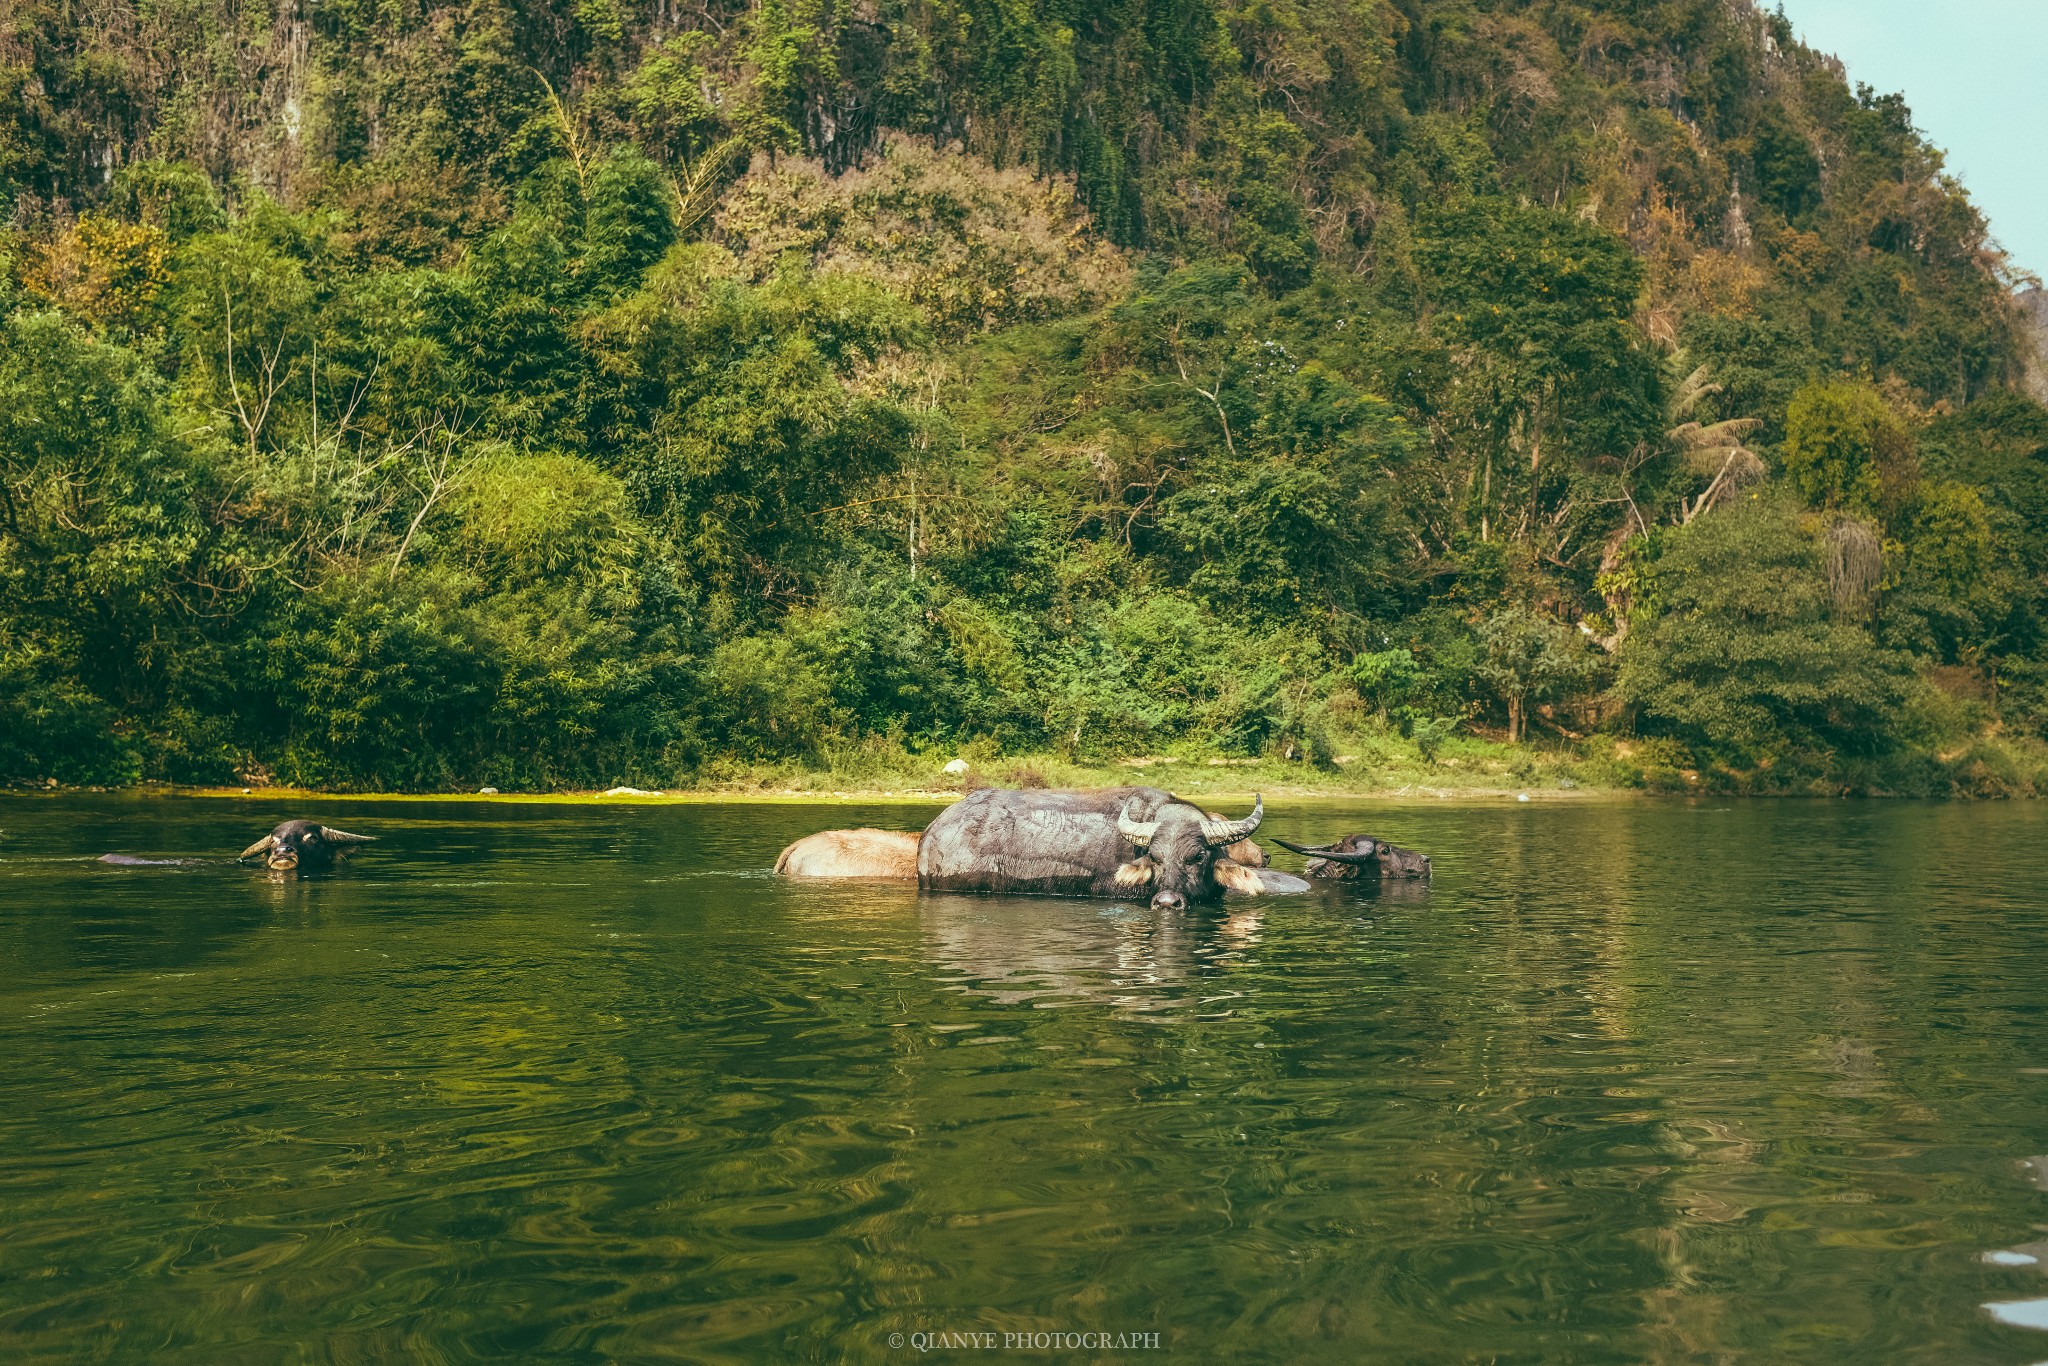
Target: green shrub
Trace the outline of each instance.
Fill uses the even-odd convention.
[[[1819,539],[1783,499],[1758,497],[1700,520],[1666,539],[1653,572],[1662,614],[1636,627],[1623,647],[1616,693],[1639,710],[1639,724],[1648,734],[1668,733],[1736,767],[1833,753],[1878,754],[1894,746],[1911,679],[1904,657],[1879,647],[1863,624],[1838,617]]]

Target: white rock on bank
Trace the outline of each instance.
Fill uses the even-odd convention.
[[[966,774],[969,770],[970,766],[966,760],[957,757],[943,766],[942,772],[948,776],[958,776]]]

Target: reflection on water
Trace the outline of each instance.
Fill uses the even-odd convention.
[[[1095,1003],[1134,1013],[1169,1012],[1188,1004],[1210,1004],[1188,994],[1201,983],[1221,984],[1230,963],[1256,944],[1267,901],[1232,901],[1223,911],[1189,916],[1155,916],[1144,903],[1079,903],[1067,900],[931,895],[914,898],[914,913],[922,929],[925,954],[938,973],[935,980],[1004,1004],[1029,1004],[1040,1008]]]
[[[1271,808],[1272,827],[1308,844],[1360,829],[1435,855],[1436,882],[1343,887],[1160,918],[1142,904],[943,896],[877,886],[786,885],[764,871],[784,841],[823,825],[918,823],[928,811],[312,802],[304,813],[254,804],[108,797],[0,800],[0,1357],[9,1360],[900,1360],[891,1332],[1149,1331],[1192,1360],[2026,1362],[2048,1357],[2048,1076],[2044,818],[2035,807],[1811,803]],[[280,818],[302,813],[385,836],[334,878],[277,880],[225,860]],[[94,863],[107,854],[212,861],[159,868]]]
[[[2022,1301],[1989,1303],[1985,1306],[1994,1319],[2001,1323],[2024,1328],[2048,1331],[2048,1297]]]

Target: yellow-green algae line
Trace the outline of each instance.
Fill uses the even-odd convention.
[[[363,792],[281,787],[193,787],[146,785],[105,789],[75,788],[21,789],[8,795],[33,797],[92,791],[141,797],[181,797],[255,801],[450,802],[569,805],[573,806],[749,804],[768,805],[892,804],[911,805],[948,804],[968,794],[959,790],[902,790],[748,791],[684,790],[611,795],[600,792],[515,793],[441,792]],[[1728,795],[1696,792],[1657,794],[1624,788],[1517,789],[1425,787],[1361,790],[1273,786],[1241,790],[1187,790],[1205,801],[1250,803],[1256,796],[1292,801],[1461,803],[1466,802],[1581,802],[1602,799],[1631,801],[1661,795],[1683,798]]]

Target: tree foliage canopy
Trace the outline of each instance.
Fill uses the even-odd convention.
[[[1850,85],[1777,16],[1717,0],[1108,0],[885,0],[865,8],[792,0],[679,9],[606,0],[429,0],[401,11],[344,0],[294,12],[19,0],[0,33],[0,777],[92,781],[250,777],[378,787],[675,780],[721,761],[814,759],[839,744],[987,744],[1102,756],[1162,745],[1326,758],[1345,727],[1503,728],[1511,741],[1629,725],[1722,762],[1823,776],[1854,757],[1935,748],[1929,688],[1963,699],[1942,714],[2026,735],[2047,725],[2048,413],[2026,396],[2011,273],[1900,99]]]

